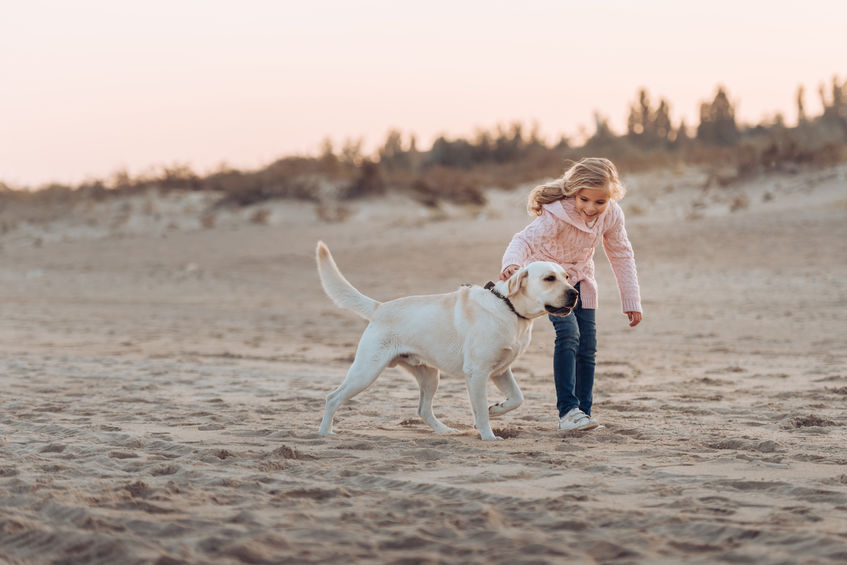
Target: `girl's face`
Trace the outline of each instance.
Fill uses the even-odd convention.
[[[611,196],[610,191],[606,188],[582,188],[575,196],[575,206],[581,218],[588,223],[593,221],[605,212],[609,204]]]

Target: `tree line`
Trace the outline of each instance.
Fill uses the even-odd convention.
[[[736,106],[726,88],[718,85],[713,97],[701,104],[696,127],[672,120],[670,103],[664,97],[654,101],[647,89],[640,89],[629,107],[625,133],[615,133],[602,115],[595,114],[594,132],[579,146],[563,136],[551,143],[541,139],[537,123],[528,128],[520,123],[500,125],[491,131],[480,129],[468,138],[438,137],[428,149],[420,149],[415,136],[391,129],[374,154],[364,154],[361,140],[347,140],[337,150],[326,140],[318,156],[286,156],[257,171],[243,171],[225,167],[205,176],[198,175],[186,166],[165,167],[157,172],[132,178],[124,172],[75,186],[52,185],[34,193],[70,199],[75,195],[105,198],[112,194],[148,190],[206,190],[222,192],[221,206],[247,205],[273,198],[294,198],[318,201],[328,198],[344,199],[383,194],[390,190],[403,191],[425,203],[436,206],[441,199],[461,203],[484,203],[484,189],[493,186],[504,188],[560,175],[566,161],[594,154],[612,158],[623,172],[680,164],[735,168],[736,178],[771,170],[791,169],[808,165],[825,166],[847,160],[847,82],[834,77],[828,87],[822,85],[818,92],[822,105],[822,113],[812,117],[806,110],[804,89],[798,88],[796,99],[798,121],[789,128],[780,114],[753,126],[737,123]],[[0,195],[21,194],[0,183]]]

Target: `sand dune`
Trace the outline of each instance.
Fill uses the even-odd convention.
[[[492,192],[486,207],[425,209],[399,198],[341,205],[345,222],[317,221],[315,205],[285,202],[208,217],[210,203],[188,195],[94,204],[69,216],[39,219],[7,229],[0,239],[0,510],[0,563],[547,563],[564,561],[608,563],[843,563],[847,558],[847,261],[847,169],[763,178],[727,188],[708,187],[698,172],[644,174],[627,179],[631,192],[623,203],[639,266],[646,320],[635,330],[626,326],[609,266],[599,253],[600,310],[595,412],[606,429],[558,438],[551,371],[552,329],[543,319],[536,323],[531,350],[514,365],[527,402],[493,425],[503,442],[481,442],[473,429],[464,383],[445,376],[435,399],[435,413],[460,434],[438,437],[415,414],[418,390],[412,378],[394,368],[337,413],[334,437],[317,435],[325,395],[343,379],[364,322],[335,308],[320,290],[313,262],[315,241],[326,240],[345,274],[359,289],[380,301],[408,294],[450,291],[463,282],[482,283],[495,277],[508,238],[525,224],[524,191]]]

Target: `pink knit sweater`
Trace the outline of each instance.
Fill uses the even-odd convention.
[[[590,228],[578,215],[572,197],[544,204],[542,214],[513,237],[503,257],[501,270],[512,264],[523,266],[535,260],[555,262],[565,267],[572,285],[580,282],[580,292],[583,308],[596,310],[598,302],[593,256],[595,247],[601,240],[617,281],[622,305],[623,312],[641,311],[640,293],[633,250],[626,233],[623,210],[612,200],[606,210]]]

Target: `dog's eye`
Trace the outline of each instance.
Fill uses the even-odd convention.
[[[545,276],[544,280],[550,282],[552,282],[556,280],[556,278],[554,275],[550,275],[546,277]]]

